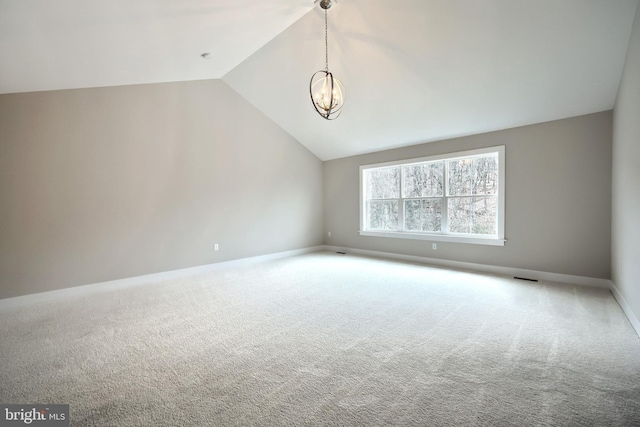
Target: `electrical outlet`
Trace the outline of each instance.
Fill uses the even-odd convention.
[[[219,246],[216,242],[214,245],[214,251],[218,251],[219,250]]]
[[[331,237],[331,233],[330,230],[328,233],[328,237]]]
[[[432,249],[435,250],[437,250],[437,244],[435,243],[432,244]]]

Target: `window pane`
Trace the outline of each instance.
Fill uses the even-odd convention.
[[[497,194],[498,186],[498,171],[497,156],[491,156],[487,157],[474,158],[473,162],[473,170],[474,174],[473,179],[473,195],[484,195]]]
[[[368,212],[367,211],[368,229],[383,230],[398,230],[398,200],[377,200],[375,201],[369,201],[367,206]]]
[[[473,177],[473,159],[464,159],[462,160],[454,160],[449,162],[449,194],[452,196],[463,196],[471,193]]]
[[[404,193],[403,197],[411,198],[426,197],[433,197],[442,196],[443,192],[443,170],[444,162],[436,162],[416,165],[412,165],[403,167],[404,179]]]
[[[407,200],[404,205],[405,223],[405,229],[409,231],[426,231],[437,232],[441,230],[442,204],[441,200]]]
[[[375,169],[367,171],[368,193],[367,191],[368,199],[385,199],[400,198],[400,167],[393,167],[391,168]]]
[[[493,235],[497,234],[497,216],[496,201],[495,197],[461,197],[448,199],[448,223],[450,232],[461,233],[489,235]]]
[[[448,163],[448,194],[453,196],[472,195],[481,195],[496,194],[498,187],[498,173],[497,156],[486,156],[450,161]]]

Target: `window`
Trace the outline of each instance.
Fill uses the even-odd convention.
[[[445,155],[363,166],[360,167],[360,235],[497,245],[504,245],[504,186],[504,146],[500,146]]]

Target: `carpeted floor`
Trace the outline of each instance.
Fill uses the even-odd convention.
[[[316,253],[108,292],[104,291],[26,306],[4,306],[0,311],[0,403],[70,403],[72,426],[361,426],[621,426],[640,425],[640,341],[608,290],[547,283],[529,283],[511,279],[331,253]]]

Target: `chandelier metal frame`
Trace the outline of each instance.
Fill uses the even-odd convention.
[[[334,120],[340,116],[344,104],[345,94],[344,85],[329,71],[328,60],[328,22],[327,11],[332,5],[332,0],[321,0],[319,4],[324,11],[325,25],[325,69],[318,71],[312,75],[310,82],[310,96],[313,106],[320,116],[327,120]]]

